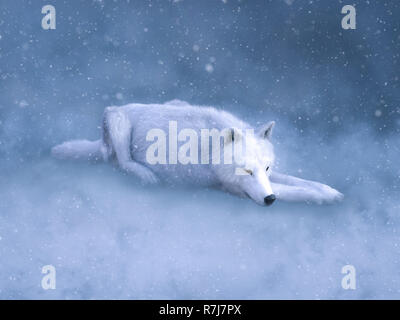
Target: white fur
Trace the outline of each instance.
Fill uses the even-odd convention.
[[[179,131],[188,127],[200,133],[201,129],[216,129],[221,130],[231,128],[242,130],[251,129],[249,125],[227,112],[208,107],[191,106],[186,102],[175,100],[163,104],[130,104],[119,107],[107,107],[104,112],[103,123],[103,135],[101,139],[93,142],[85,140],[77,140],[64,143],[53,148],[52,152],[55,157],[64,159],[68,158],[111,161],[116,163],[120,168],[140,178],[143,183],[156,183],[160,181],[171,185],[185,183],[218,188],[242,197],[249,197],[259,204],[264,206],[264,198],[275,193],[277,199],[292,201],[309,201],[318,203],[331,202],[342,199],[343,195],[334,189],[326,185],[289,176],[278,173],[273,170],[274,152],[270,139],[274,122],[269,123],[260,129],[257,135],[250,137],[244,134],[235,134],[235,139],[230,143],[237,143],[241,139],[245,139],[246,152],[239,156],[241,163],[246,163],[241,169],[235,164],[215,164],[211,161],[207,164],[158,164],[150,165],[146,159],[146,151],[151,143],[145,140],[149,129],[158,128],[168,133],[169,121],[177,121]],[[236,174],[238,169],[253,173],[244,175]],[[199,154],[203,151],[199,142]]]

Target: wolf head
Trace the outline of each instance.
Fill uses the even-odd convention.
[[[275,122],[268,122],[265,126],[261,127],[257,133],[246,130],[245,134],[241,130],[233,129],[229,130],[225,135],[224,148],[232,148],[234,162],[233,160],[231,164],[221,164],[218,169],[217,173],[224,189],[229,192],[233,193],[242,197],[247,197],[253,200],[258,204],[263,205],[271,205],[275,200],[275,196],[273,192],[269,178],[274,162],[274,151],[270,139]]]

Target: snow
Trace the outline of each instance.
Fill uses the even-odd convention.
[[[400,127],[398,63],[400,50],[397,31],[399,3],[391,1],[372,3],[356,1],[357,30],[340,30],[340,6],[321,2],[281,1],[268,2],[154,1],[150,8],[147,2],[72,2],[56,0],[52,2],[57,11],[57,30],[41,30],[40,4],[29,0],[24,7],[11,2],[0,9],[1,42],[0,56],[0,298],[86,299],[101,298],[262,299],[266,298],[353,299],[400,299],[399,212],[400,169],[398,136]],[[209,104],[229,111],[257,126],[275,119],[274,143],[280,171],[329,184],[345,194],[342,204],[323,206],[277,202],[267,208],[222,192],[194,188],[142,187],[132,178],[106,164],[60,162],[50,158],[50,148],[68,139],[99,139],[102,113],[106,106],[134,102],[163,102],[174,99],[186,100],[193,104]],[[341,286],[343,265],[354,265],[357,273],[357,290],[344,290]],[[56,266],[57,281],[56,290],[42,290],[42,269],[45,265]]]
[[[276,203],[270,207],[261,207],[248,200],[240,199],[218,191],[187,188],[170,190],[166,187],[142,187],[130,177],[106,164],[60,163],[45,156],[15,171],[3,172],[0,192],[2,197],[0,209],[1,261],[0,268],[1,298],[146,298],[151,299],[174,298],[208,298],[220,299],[233,298],[399,298],[399,226],[397,191],[393,186],[387,186],[392,177],[385,177],[384,172],[400,172],[395,152],[387,150],[383,156],[376,152],[379,146],[372,146],[358,136],[343,136],[334,143],[319,147],[317,157],[312,150],[316,139],[286,137],[287,128],[277,129],[277,142],[285,137],[291,140],[282,144],[279,151],[282,169],[291,162],[290,167],[302,166],[301,175],[331,183],[345,194],[346,198],[343,204],[328,206]],[[351,292],[341,289],[341,268],[347,264],[354,265],[357,271],[357,289]],[[49,264],[55,266],[57,271],[57,289],[46,291],[41,288],[41,267]],[[389,169],[373,168],[384,160],[394,165]],[[296,152],[300,152],[297,159],[290,160]],[[303,152],[295,149],[302,143]],[[324,160],[324,154],[328,154],[332,157]]]

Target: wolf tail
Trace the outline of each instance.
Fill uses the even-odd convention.
[[[102,140],[91,141],[87,140],[71,140],[63,143],[52,148],[51,152],[53,157],[60,159],[86,160],[93,161],[98,161],[103,159],[102,146]]]

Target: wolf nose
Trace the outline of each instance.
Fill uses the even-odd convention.
[[[266,205],[271,205],[276,199],[276,198],[274,194],[272,194],[264,198],[264,201]]]

